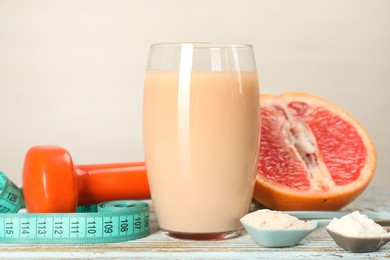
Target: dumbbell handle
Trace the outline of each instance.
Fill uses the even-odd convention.
[[[79,205],[87,205],[94,204],[105,201],[129,199],[149,199],[150,195],[148,182],[146,174],[146,167],[144,162],[134,162],[132,163],[98,164],[92,165],[74,165],[75,171],[78,176]]]

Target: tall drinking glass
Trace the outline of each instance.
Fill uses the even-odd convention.
[[[146,166],[152,199],[160,228],[173,237],[188,239],[222,239],[240,235],[241,226],[238,220],[248,212],[253,193],[259,146],[259,129],[260,125],[259,114],[259,89],[253,50],[250,45],[219,44],[209,43],[168,43],[151,45],[147,71],[145,75],[143,129]]]

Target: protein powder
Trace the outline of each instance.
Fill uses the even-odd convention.
[[[310,221],[304,221],[292,216],[279,211],[275,211],[266,209],[263,209],[247,214],[240,220],[254,227],[268,229],[305,229],[310,227]]]
[[[345,236],[354,237],[367,237],[386,236],[390,236],[390,233],[386,231],[383,227],[376,223],[365,215],[360,213],[359,211],[354,211],[356,212],[351,213],[340,218],[341,219],[334,218],[327,227],[327,229]]]

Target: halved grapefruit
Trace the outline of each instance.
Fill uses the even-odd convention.
[[[376,155],[374,146],[369,136],[363,127],[350,115],[339,107],[321,98],[305,93],[286,93],[280,96],[270,95],[260,95],[262,123],[261,139],[258,169],[254,194],[254,198],[267,208],[278,210],[338,210],[352,201],[366,188],[373,176],[376,164]]]

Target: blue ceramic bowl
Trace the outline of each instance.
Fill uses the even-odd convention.
[[[248,233],[252,238],[256,242],[262,246],[267,247],[289,247],[298,245],[302,240],[318,227],[318,222],[314,221],[311,221],[311,225],[305,229],[268,229],[255,227],[241,221],[241,222]]]

